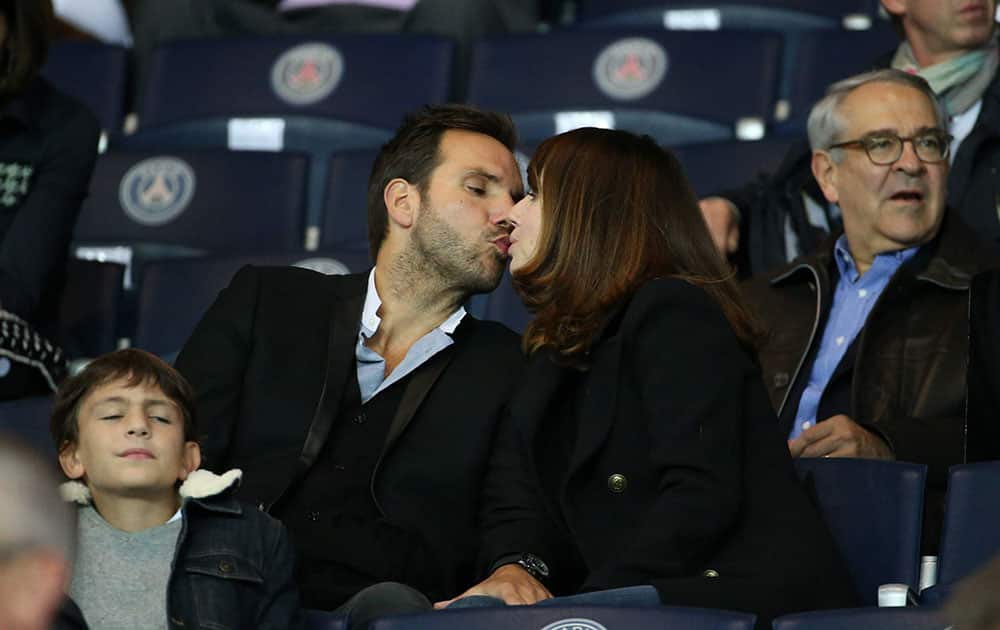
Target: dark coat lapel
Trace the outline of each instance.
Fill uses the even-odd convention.
[[[615,419],[621,348],[619,328],[627,309],[626,302],[612,311],[596,335],[598,339],[589,362],[589,369],[575,395],[583,397],[575,407],[579,423],[576,443],[570,461],[570,477],[600,448]],[[552,351],[543,350],[530,360],[521,381],[522,385],[511,406],[511,413],[520,420],[525,443],[532,446],[532,460],[537,472],[545,454],[539,451],[540,445],[536,439],[538,427],[546,418],[563,382],[575,372],[576,368],[557,365],[552,359]]]
[[[331,277],[332,285],[330,291],[334,293],[329,320],[325,373],[323,384],[295,471],[289,481],[277,496],[269,503],[268,510],[273,510],[274,506],[299,482],[312,466],[326,442],[341,403],[350,370],[355,368],[354,349],[366,294],[367,273],[348,278]]]
[[[476,324],[476,320],[467,314],[452,336],[454,343],[436,354],[412,373],[408,380],[404,393],[390,426],[382,454],[382,458],[392,447],[409,424],[431,389],[452,359],[464,339],[469,339]]]
[[[424,364],[420,366],[410,375],[402,398],[390,425],[383,450],[382,457],[393,446],[410,422],[431,389],[451,360],[455,351],[454,346],[449,346],[433,356]]]
[[[313,420],[303,453],[311,446],[313,447],[312,459],[306,463],[310,466],[325,443],[336,415],[341,406],[345,388],[351,370],[357,369],[354,354],[366,294],[364,290],[359,293],[349,291],[350,285],[342,285],[340,294],[332,307],[326,361],[326,375],[323,389],[316,407]]]
[[[545,421],[553,399],[572,368],[559,366],[551,359],[552,353],[543,349],[532,356],[527,363],[525,370],[520,380],[521,384],[511,402],[510,412],[518,423],[526,444],[533,445],[533,461],[537,462],[537,450],[536,437],[540,424]]]
[[[604,443],[607,435],[615,421],[622,345],[620,335],[615,335],[600,342],[593,352],[590,371],[585,380],[585,385],[577,394],[582,397],[578,405],[579,428],[577,442],[570,464],[571,475],[581,467]]]

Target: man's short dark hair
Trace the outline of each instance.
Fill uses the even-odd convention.
[[[508,115],[480,110],[467,105],[447,104],[425,107],[406,116],[391,140],[382,147],[373,165],[368,186],[368,232],[371,257],[375,259],[388,230],[387,209],[384,202],[384,189],[392,179],[401,178],[418,187],[422,195],[427,191],[430,175],[440,162],[439,147],[443,132],[453,129],[478,133],[494,138],[513,152],[516,145],[516,128]]]
[[[9,0],[0,4],[0,11],[6,21],[7,29],[7,36],[0,50],[0,98],[5,99],[21,93],[35,78],[46,60],[49,44],[49,32],[53,22],[53,12],[50,0]]]
[[[61,452],[66,445],[77,444],[79,436],[78,415],[81,403],[86,396],[95,389],[118,379],[127,379],[127,386],[132,387],[147,384],[158,386],[169,400],[178,406],[183,416],[184,435],[186,441],[197,441],[197,433],[193,389],[179,372],[157,356],[139,349],[125,349],[103,355],[90,363],[79,373],[63,383],[56,394],[50,421],[50,429],[57,451]]]

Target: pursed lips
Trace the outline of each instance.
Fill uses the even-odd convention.
[[[509,249],[512,244],[512,240],[508,234],[502,234],[491,241],[500,251],[504,255],[506,256]]]

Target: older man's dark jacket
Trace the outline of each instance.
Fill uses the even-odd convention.
[[[803,194],[807,194],[823,206],[827,205],[811,173],[811,152],[805,140],[790,148],[781,166],[768,178],[751,183],[739,190],[728,191],[721,194],[736,205],[741,212],[740,248],[733,258],[743,277],[770,272],[786,264],[786,228],[791,230],[798,240],[799,251],[808,254],[813,253],[826,236],[825,230],[811,223],[803,200]],[[960,144],[951,166],[948,181],[948,203],[984,243],[1000,249],[1000,72],[982,95],[982,107],[972,130]],[[887,67],[892,56],[888,56],[873,65],[873,69]],[[832,226],[839,226],[839,217],[829,215],[827,219]]]
[[[965,413],[969,294],[971,277],[989,264],[990,257],[963,222],[947,213],[939,235],[900,268],[890,280],[834,374],[820,402],[817,421],[841,412],[885,440],[897,459],[925,464],[929,467],[925,544],[936,542],[948,467],[965,461]],[[759,353],[765,380],[784,435],[790,431],[803,387],[808,378],[831,306],[838,275],[832,249],[838,235],[831,236],[813,256],[800,258],[772,274],[754,279],[745,285],[746,295],[768,329],[768,337]],[[832,385],[845,370],[850,375],[839,401]]]

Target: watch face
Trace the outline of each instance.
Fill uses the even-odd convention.
[[[548,577],[549,573],[549,570],[545,562],[533,554],[525,553],[519,562],[528,572],[535,576]]]

